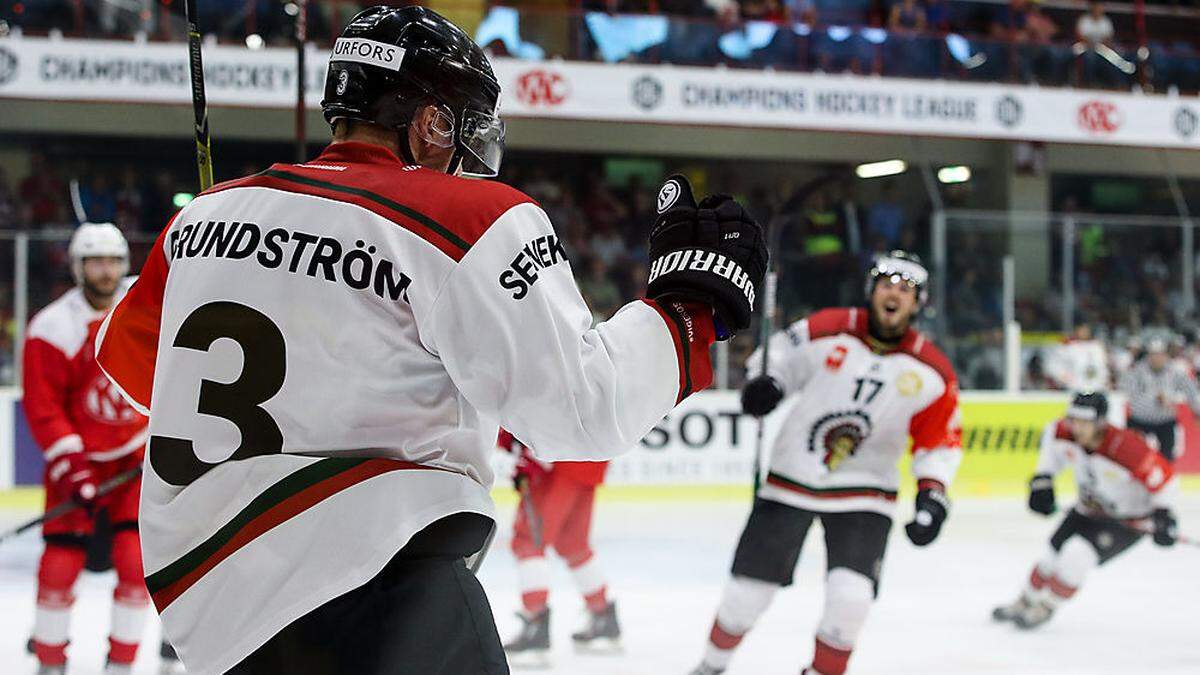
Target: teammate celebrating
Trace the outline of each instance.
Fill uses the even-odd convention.
[[[949,507],[945,491],[961,459],[957,381],[948,360],[927,338],[909,326],[927,296],[928,272],[915,256],[898,251],[877,258],[866,279],[869,307],[820,310],[772,337],[767,373],[761,373],[761,356],[756,352],[748,361],[750,379],[742,393],[743,411],[759,417],[772,411],[787,394],[800,400],[788,415],[777,438],[768,473],[737,546],[730,578],[719,606],[703,661],[693,675],[723,673],[735,649],[782,586],[790,585],[803,542],[814,519],[822,520],[828,557],[825,609],[817,632],[813,662],[804,672],[810,675],[838,675],[844,672],[876,593],[898,487],[897,462],[912,438],[912,470],[918,482],[915,519],[904,528],[912,543],[925,547],[938,536]]]
[[[1170,462],[1153,450],[1137,432],[1113,427],[1106,422],[1108,404],[1104,393],[1092,392],[1075,395],[1064,419],[1050,422],[1043,432],[1036,474],[1030,481],[1029,509],[1047,516],[1057,510],[1052,478],[1068,466],[1073,466],[1079,492],[1079,502],[1072,508],[1050,539],[1050,551],[1035,565],[1017,601],[994,609],[993,618],[998,621],[1012,621],[1021,628],[1034,628],[1047,622],[1062,603],[1073,597],[1092,568],[1103,565],[1136,544],[1143,535],[1136,522],[1149,520],[1156,545],[1169,546],[1175,544],[1177,524],[1169,504],[1176,485]]]
[[[632,447],[672,406],[712,381],[709,347],[716,336],[747,328],[767,255],[760,227],[729,197],[708,197],[697,205],[682,177],[664,184],[650,241],[648,299],[631,303],[594,329],[559,240],[543,210],[522,193],[496,182],[463,179],[456,174],[495,176],[503,149],[504,124],[496,115],[500,87],[482,50],[449,21],[424,7],[377,7],[357,14],[333,46],[322,107],[335,139],[318,158],[216,186],[187,205],[160,235],[138,281],[102,328],[97,358],[106,372],[151,417],[141,515],[148,586],[168,633],[190,673],[504,673],[507,665],[485,594],[462,560],[480,550],[494,521],[488,454],[498,429],[481,421],[494,418],[548,459],[602,460]]]
[[[103,318],[128,287],[124,281],[129,265],[128,246],[120,231],[111,224],[83,223],[75,232],[67,249],[76,286],[38,313],[31,321],[23,355],[23,402],[30,428],[45,457],[46,510],[72,500],[82,508],[43,524],[45,548],[39,563],[36,614],[32,643],[43,674],[64,673],[74,584],[84,566],[90,538],[95,534],[97,518],[106,517],[112,528],[111,558],[117,574],[111,618],[107,673],[129,673],[144,626],[148,596],[143,578],[138,529],[138,480],[132,480],[100,498],[97,486],[140,465],[146,438],[146,418],[130,407],[101,371],[94,358],[95,338]]]
[[[562,462],[547,464],[538,461],[522,443],[505,430],[501,430],[497,445],[517,456],[516,482],[521,496],[512,541],[512,550],[517,559],[523,609],[518,615],[523,624],[520,633],[503,647],[509,656],[529,665],[548,665],[546,654],[550,647],[550,611],[548,604],[550,567],[545,557],[546,548],[552,546],[567,564],[588,611],[588,624],[572,636],[574,644],[581,650],[609,651],[616,648],[620,635],[615,603],[608,598],[606,581],[595,558],[589,539],[596,486],[603,482],[608,462]]]

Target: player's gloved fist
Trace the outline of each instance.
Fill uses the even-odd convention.
[[[943,523],[948,515],[949,501],[942,485],[935,481],[921,481],[916,499],[916,512],[912,521],[906,525],[905,532],[912,543],[918,546],[925,546],[934,541],[940,532]]]
[[[1044,474],[1037,474],[1030,481],[1028,506],[1033,511],[1045,515],[1050,515],[1056,511],[1056,502],[1052,475]]]
[[[711,195],[696,203],[690,184],[684,176],[673,175],[661,186],[657,199],[657,217],[649,238],[650,270],[647,297],[655,300],[672,299],[701,302],[713,308],[718,340],[728,339],[734,332],[749,328],[754,305],[766,271],[769,254],[761,226],[731,196]]]
[[[1158,545],[1167,547],[1172,546],[1177,542],[1178,536],[1178,531],[1177,520],[1170,510],[1165,508],[1159,508],[1154,511],[1152,515],[1153,529],[1153,540]]]
[[[744,386],[741,393],[741,405],[744,413],[759,417],[763,416],[771,412],[784,397],[784,392],[778,381],[769,376],[760,376],[749,381]]]
[[[61,496],[71,499],[81,506],[90,509],[97,496],[97,484],[94,473],[83,452],[72,452],[61,456],[51,462],[47,469],[47,474],[51,483]]]

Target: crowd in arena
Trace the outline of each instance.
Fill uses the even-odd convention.
[[[759,220],[781,230],[779,322],[791,321],[816,308],[861,302],[862,276],[876,253],[904,248],[932,260],[929,204],[919,191],[895,178],[868,192],[845,171],[797,185],[785,181],[739,184],[732,177],[712,176],[715,182],[730,187]],[[568,248],[581,289],[598,321],[644,291],[647,258],[644,235],[653,213],[656,184],[642,172],[618,178],[605,176],[603,157],[563,159],[551,173],[543,157],[513,153],[500,178],[526,192],[543,204]],[[26,175],[9,176],[0,168],[0,230],[38,232],[69,229],[77,222],[74,200],[92,221],[115,222],[132,241],[135,266],[141,263],[140,253],[179,206],[176,200],[190,191],[191,176],[165,168],[117,164],[77,176],[64,174],[61,162],[34,151]],[[1062,210],[1075,210],[1081,233],[1075,250],[1075,300],[1077,322],[1091,325],[1105,341],[1120,350],[1146,326],[1162,326],[1190,336],[1188,317],[1179,315],[1178,233],[1144,228],[1125,233],[1089,223],[1085,210],[1071,197],[1063,201]],[[1000,265],[978,265],[979,260],[994,260],[1009,244],[1007,231],[960,227],[951,231],[947,275],[954,290],[945,297],[944,344],[958,368],[965,387],[990,389],[1003,387],[1002,279]],[[1037,389],[1061,387],[1046,371],[1063,315],[1057,260],[1049,289],[1035,298],[1018,298],[1017,319],[1026,333],[1024,386]],[[30,242],[30,309],[42,307],[69,286],[64,234],[59,240]],[[0,378],[11,377],[12,240],[0,242],[0,310],[9,329],[0,332]],[[742,336],[732,344],[731,359],[739,365],[753,347],[753,337]],[[243,175],[263,168],[248,164],[236,168]],[[742,369],[733,367],[731,384],[736,385]],[[926,330],[938,328],[936,320],[926,320]]]
[[[744,66],[1016,82],[1126,89],[1135,85],[1159,91],[1200,89],[1200,13],[1192,0],[1174,0],[1171,11],[1139,14],[1129,5],[1109,7],[1097,0],[1086,3],[1048,3],[1041,0],[1011,0],[1001,3],[972,0],[584,0],[553,5],[516,1],[493,4],[536,12],[514,35],[483,45],[493,53],[514,54],[512,40],[536,42],[536,55],[572,58]],[[118,3],[108,0],[4,0],[0,2],[0,21],[35,32],[57,29],[69,34],[122,37],[141,33],[157,38],[179,38],[182,34],[181,1]],[[225,40],[240,41],[252,36],[255,44],[290,44],[298,5],[281,0],[207,0],[198,4],[202,31]],[[309,2],[307,30],[311,40],[329,43],[332,29],[363,5],[354,0]],[[620,23],[597,20],[596,15],[625,15]]]

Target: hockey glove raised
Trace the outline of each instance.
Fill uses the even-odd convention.
[[[769,255],[762,228],[735,200],[725,195],[711,195],[696,203],[690,184],[684,176],[674,174],[661,186],[657,199],[657,217],[649,238],[650,269],[647,298],[699,302],[714,308],[718,340],[728,339],[733,333],[749,328],[755,300],[765,274]]]
[[[942,484],[935,481],[928,480],[919,482],[919,491],[915,501],[916,511],[913,521],[906,525],[905,531],[912,543],[918,546],[926,546],[936,539],[947,516],[949,508],[949,501]]]
[[[47,468],[47,474],[52,485],[60,496],[71,499],[79,505],[90,510],[97,495],[97,484],[94,473],[83,451],[76,451],[61,456],[51,462]]]
[[[764,416],[774,410],[785,395],[777,380],[769,376],[761,376],[751,380],[745,384],[741,393],[741,402],[743,413],[759,417]]]
[[[1152,515],[1153,527],[1153,540],[1157,545],[1167,547],[1173,546],[1177,542],[1178,536],[1177,520],[1170,510],[1165,508],[1159,508],[1154,511]]]
[[[1030,480],[1028,506],[1033,511],[1045,515],[1050,515],[1056,511],[1056,502],[1053,481],[1053,477],[1047,474],[1037,474]]]

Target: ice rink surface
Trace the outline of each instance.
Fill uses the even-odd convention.
[[[959,499],[940,540],[926,550],[912,547],[898,526],[893,531],[879,596],[849,670],[860,675],[962,675],[1007,673],[1027,675],[1193,675],[1200,672],[1200,548],[1160,549],[1147,540],[1093,575],[1077,596],[1046,627],[1029,633],[990,621],[991,607],[1013,598],[1058,520],[1031,516],[1020,499]],[[583,608],[564,567],[556,562],[551,597],[554,647],[550,672],[574,675],[683,675],[698,662],[726,576],[733,547],[750,505],[745,500],[714,501],[604,501],[598,505],[595,544],[618,606],[625,637],[622,656],[593,656],[574,653],[568,636],[583,621]],[[811,656],[813,630],[821,608],[824,555],[819,529],[813,528],[792,586],[781,593],[734,658],[728,675],[796,674]],[[32,620],[35,569],[41,540],[34,534],[0,547],[0,674],[34,673],[34,661],[23,652]],[[112,575],[85,575],[78,585],[69,674],[90,675],[102,672]],[[518,627],[513,614],[519,605],[514,562],[507,548],[513,506],[501,507],[501,531],[481,572],[504,638]],[[1178,507],[1182,531],[1200,535],[1200,494],[1183,496]],[[157,673],[157,627],[151,622],[136,673]],[[6,528],[36,514],[26,511],[0,510],[0,527]],[[906,519],[912,508],[905,503],[900,512]]]

